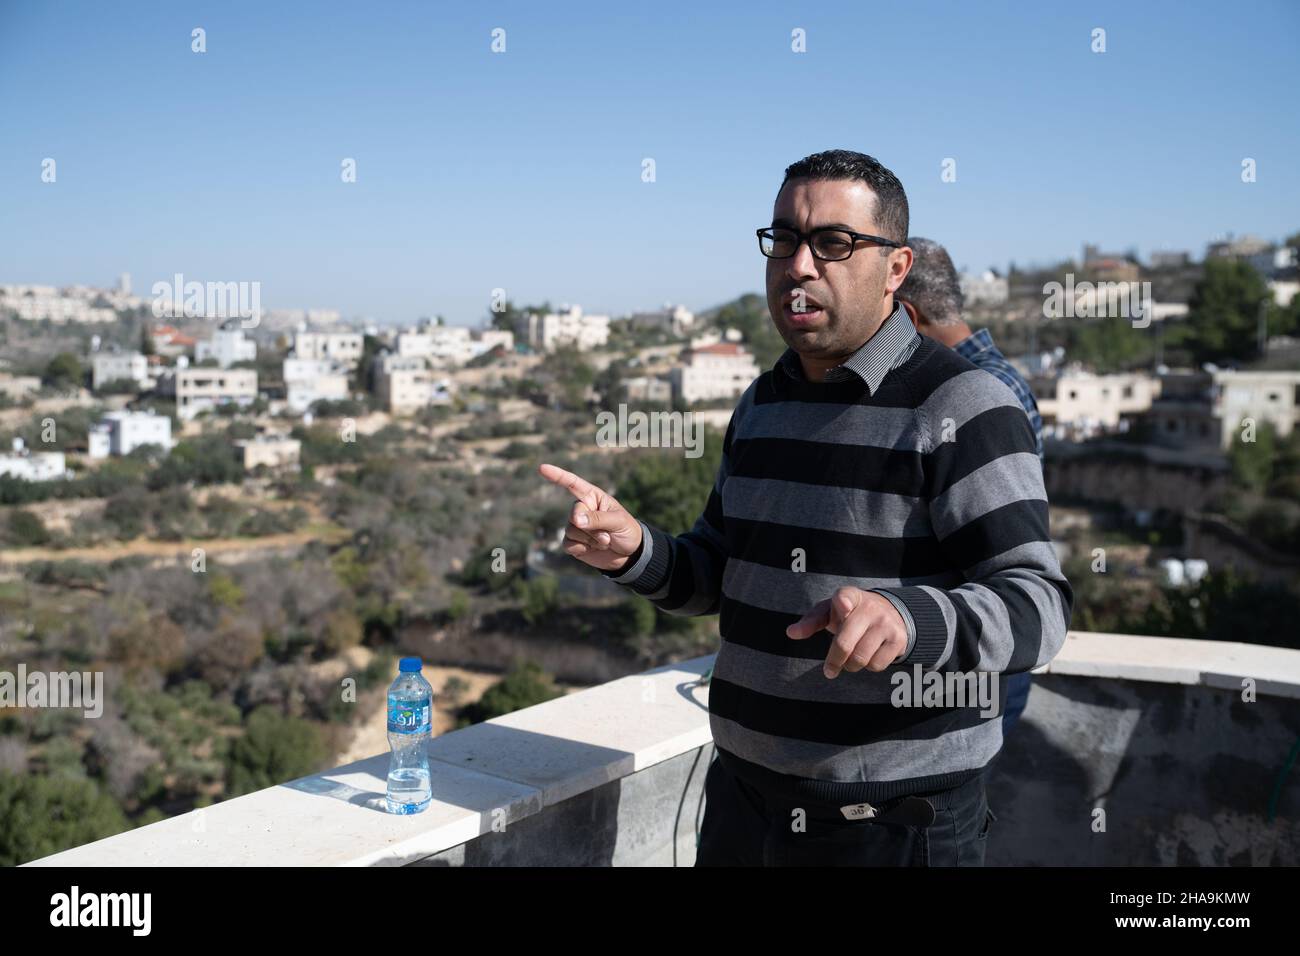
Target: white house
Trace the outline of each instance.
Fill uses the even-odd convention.
[[[349,397],[349,375],[344,365],[331,358],[302,358],[292,355],[283,360],[283,376],[286,387],[287,404],[292,411],[299,414],[307,411],[314,402],[321,400],[341,400]]]
[[[561,312],[541,314],[529,313],[517,320],[516,334],[526,340],[533,350],[549,352],[563,345],[572,345],[582,352],[604,346],[608,341],[610,317],[600,315],[584,315],[580,306],[561,306]]]
[[[169,416],[155,414],[152,410],[140,412],[121,410],[108,413],[89,432],[89,457],[96,459],[105,458],[111,455],[123,456],[143,445],[152,444],[159,445],[166,451],[172,449],[171,420]]]
[[[33,453],[26,449],[22,438],[14,438],[12,442],[12,453],[0,455],[0,476],[6,475],[30,481],[47,481],[67,477],[64,452],[39,452]]]
[[[222,369],[227,368],[240,361],[255,361],[257,353],[256,343],[244,337],[243,330],[236,320],[228,320],[215,330],[211,339],[197,341],[195,348],[196,361],[200,363],[210,358],[214,358]]]
[[[736,343],[724,343],[713,344],[690,350],[683,363],[673,368],[670,373],[674,394],[688,404],[716,399],[739,397],[760,373],[752,355]]]
[[[294,355],[301,359],[328,359],[344,365],[350,369],[355,367],[360,360],[364,350],[364,335],[358,332],[311,332],[303,330],[295,334],[293,349]]]
[[[98,390],[106,383],[121,379],[130,380],[142,388],[149,387],[150,383],[147,357],[136,351],[125,352],[113,351],[95,352],[92,357],[92,389]]]
[[[635,329],[645,328],[652,329],[661,329],[677,336],[685,336],[694,324],[694,314],[683,305],[665,304],[662,309],[632,314],[628,317],[630,326]]]
[[[399,332],[394,343],[394,353],[404,358],[418,357],[426,359],[433,364],[445,367],[462,365],[500,345],[508,351],[513,349],[514,335],[508,331],[489,329],[472,331],[466,327],[428,325],[415,330]]]

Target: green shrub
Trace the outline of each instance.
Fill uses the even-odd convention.
[[[0,772],[0,866],[13,866],[116,834],[129,828],[129,823],[118,804],[92,781],[67,777],[52,778]]]
[[[327,754],[323,737],[317,726],[299,718],[285,717],[267,706],[254,710],[247,720],[244,735],[231,744],[227,759],[227,792],[230,797],[270,787],[309,774],[318,769]]]

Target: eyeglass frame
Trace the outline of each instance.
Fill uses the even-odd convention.
[[[806,233],[790,227],[769,226],[757,229],[756,234],[760,243],[760,251],[767,259],[779,259],[794,258],[802,244],[807,243],[811,254],[819,261],[845,261],[850,258],[855,250],[857,241],[868,241],[889,247],[902,248],[905,244],[884,237],[861,233],[835,226],[818,227]],[[829,259],[818,255],[813,247],[811,240],[819,232],[836,232],[849,235],[854,241],[847,255],[839,259]],[[793,233],[798,240],[792,253],[787,256],[768,256],[762,249],[763,233],[773,231],[779,229]]]

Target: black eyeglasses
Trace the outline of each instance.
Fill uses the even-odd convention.
[[[867,241],[890,247],[901,247],[905,244],[879,236],[864,234],[833,227],[816,228],[806,234],[794,229],[776,227],[772,228],[761,228],[756,231],[762,254],[769,258],[783,259],[794,256],[802,242],[807,241],[814,258],[825,261],[838,261],[846,259],[852,255],[857,241]]]

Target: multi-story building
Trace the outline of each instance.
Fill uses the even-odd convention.
[[[469,329],[465,327],[427,325],[415,330],[403,331],[397,334],[394,344],[395,354],[404,358],[421,358],[438,365],[462,365],[475,355]]]
[[[239,362],[256,360],[257,347],[255,342],[244,337],[243,330],[237,320],[225,320],[209,340],[196,342],[195,353],[196,361],[200,363],[208,359],[215,359],[219,367],[226,369]]]
[[[1148,435],[1153,442],[1181,448],[1227,451],[1239,437],[1257,431],[1268,422],[1280,437],[1288,436],[1296,426],[1300,408],[1300,371],[1274,371],[1196,370],[1170,372],[1161,376],[1162,394],[1144,417]]]
[[[628,317],[629,325],[634,329],[661,329],[677,336],[687,335],[694,323],[694,314],[683,305],[674,305],[666,302],[662,309],[632,314]]]
[[[92,357],[92,389],[97,390],[107,383],[118,380],[129,380],[144,389],[152,385],[147,357],[136,351],[109,351],[94,353]]]
[[[350,369],[356,367],[362,357],[364,349],[364,334],[357,332],[329,331],[304,331],[295,333],[293,351],[295,356],[301,359],[328,359],[346,366]]]
[[[338,401],[349,397],[349,372],[344,364],[329,358],[300,358],[294,354],[285,358],[283,364],[283,378],[285,383],[287,404],[292,411],[299,414],[308,410],[314,402],[322,400]]]
[[[1270,254],[1274,248],[1272,242],[1250,235],[1233,238],[1229,238],[1207,244],[1206,251],[1206,259],[1246,259],[1263,254]]]
[[[394,342],[394,352],[403,358],[417,357],[427,359],[431,364],[442,367],[460,366],[500,345],[508,351],[513,349],[513,334],[508,331],[489,329],[472,331],[466,327],[427,325],[417,329],[398,333]]]
[[[1098,375],[1077,369],[1071,369],[1051,378],[1030,381],[1044,426],[1044,436],[1079,441],[1107,432],[1127,431],[1132,418],[1147,411],[1160,393],[1160,382],[1145,372]]]
[[[111,455],[123,456],[131,453],[135,448],[150,444],[158,445],[165,451],[172,449],[171,420],[169,416],[156,414],[152,410],[140,412],[121,410],[106,414],[88,433],[89,457],[95,459],[105,458]]]
[[[1246,371],[1220,370],[1213,373],[1214,389],[1212,394],[1215,416],[1218,420],[1220,447],[1226,450],[1253,420],[1257,429],[1265,422],[1269,422],[1280,437],[1287,437],[1295,427],[1300,406],[1300,371]]]
[[[385,350],[376,356],[372,366],[374,389],[377,398],[383,407],[392,414],[406,414],[432,404],[445,404],[452,400],[452,383],[429,367],[428,360],[421,356],[404,356]]]
[[[1143,430],[1143,438],[1152,443],[1185,450],[1212,451],[1220,448],[1221,426],[1214,412],[1214,382],[1211,374],[1202,370],[1166,369],[1159,372],[1160,393],[1149,410],[1136,416]]]
[[[559,312],[542,314],[529,313],[516,320],[516,336],[525,341],[535,351],[550,352],[561,346],[571,345],[582,351],[603,347],[608,341],[610,317],[601,315],[584,315],[579,305],[564,305]]]
[[[204,410],[224,404],[233,403],[243,406],[251,405],[258,396],[256,369],[181,368],[176,370],[166,387],[174,390],[177,404],[177,416],[183,420],[191,419]]]
[[[389,373],[376,378],[376,394],[386,410],[394,415],[407,414],[433,404],[444,404],[450,402],[452,395],[450,381],[437,375],[432,369],[395,369]]]
[[[718,343],[687,351],[683,363],[672,369],[670,375],[674,396],[689,404],[696,402],[738,397],[760,373],[752,355],[735,343]]]
[[[10,311],[19,319],[29,321],[47,320],[59,324],[71,322],[99,323],[116,321],[117,316],[109,297],[99,290],[74,287],[62,290],[51,286],[8,285],[0,287],[0,312]]]

